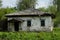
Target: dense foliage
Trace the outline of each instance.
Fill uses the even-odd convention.
[[[37,8],[40,10],[44,12],[49,12],[55,14],[56,14],[57,10],[57,9],[55,5],[51,5],[46,8],[42,7],[43,8]]]
[[[36,4],[36,1],[38,0],[21,0],[23,1],[19,0],[18,4],[17,5],[18,10],[23,10],[29,8],[34,8]]]
[[[53,3],[55,3],[53,4],[57,6],[57,11],[60,11],[60,0],[54,0]]]
[[[60,40],[60,28],[55,28],[54,31],[50,32],[0,32],[0,40]]]
[[[0,8],[0,20],[5,18],[5,14],[12,13],[16,11],[14,8]]]
[[[53,0],[54,5],[56,5],[57,9],[56,15],[56,19],[55,24],[59,25],[60,23],[60,0]]]

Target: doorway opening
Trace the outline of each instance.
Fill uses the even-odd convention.
[[[14,29],[15,31],[19,31],[19,22],[14,22]]]

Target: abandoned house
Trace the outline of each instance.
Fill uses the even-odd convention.
[[[50,13],[44,12],[41,11],[36,9],[30,8],[31,9],[27,9],[22,11],[9,14],[6,14],[6,15],[8,22],[8,31],[52,31],[53,29],[53,21],[54,15]]]

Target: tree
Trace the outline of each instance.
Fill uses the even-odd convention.
[[[54,0],[53,3],[53,4],[57,6],[57,11],[60,12],[60,0]]]
[[[57,10],[55,5],[50,5],[52,6],[48,6],[48,8],[44,8],[44,7],[38,9],[44,12],[49,12],[55,14]]]
[[[47,8],[47,11],[52,13],[55,14],[56,14],[57,10],[56,6],[54,5],[50,6]]]
[[[60,24],[60,0],[53,0],[53,4],[56,5],[57,9],[56,16],[56,21],[55,22],[57,25]]]
[[[17,9],[20,10],[22,10],[30,8],[34,8],[36,4],[36,0],[21,0],[23,1],[19,1],[17,5]]]
[[[10,13],[12,13],[16,11],[15,8],[10,8],[6,7],[8,8],[1,8],[0,11],[0,20],[6,19],[5,18],[5,16],[3,15]]]

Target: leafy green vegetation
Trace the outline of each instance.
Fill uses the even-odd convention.
[[[0,20],[3,19],[5,19],[5,14],[12,13],[16,11],[14,8],[10,8],[6,7],[8,8],[0,8]]]
[[[53,0],[53,4],[56,5],[57,10],[56,15],[55,25],[58,26],[59,26],[60,22],[60,0]]]
[[[43,8],[37,8],[40,10],[44,12],[49,12],[55,14],[56,14],[57,10],[57,9],[55,5],[51,5],[46,8],[42,7]]]
[[[30,8],[35,8],[36,2],[38,0],[19,0],[18,4],[17,5],[17,9],[21,11],[22,10],[24,10]]]
[[[53,28],[55,29],[51,32],[0,32],[0,40],[4,40],[2,39],[7,40],[60,40],[60,28]]]

